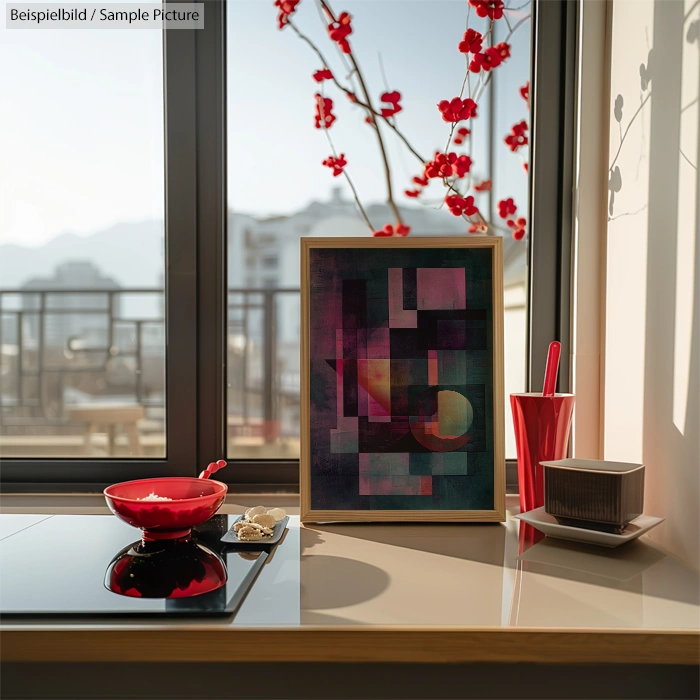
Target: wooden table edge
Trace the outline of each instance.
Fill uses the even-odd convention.
[[[558,664],[596,663],[630,663],[700,665],[700,630],[558,629],[534,628],[499,629],[494,628],[358,627],[333,628],[311,627],[265,628],[216,628],[193,625],[171,628],[13,628],[0,630],[0,662],[235,662],[239,661],[318,662],[406,662],[415,663],[528,662]]]

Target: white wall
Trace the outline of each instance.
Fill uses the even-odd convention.
[[[607,223],[605,288],[604,457],[610,459],[643,463],[647,466],[645,512],[667,518],[665,523],[654,531],[651,538],[695,567],[700,567],[700,500],[699,349],[698,180],[698,100],[700,77],[700,30],[700,7],[692,0],[612,0],[609,165],[619,169],[619,183],[614,169],[605,176],[617,189]],[[613,111],[619,94],[623,100],[621,120],[617,120]],[[642,82],[649,71],[652,79],[645,88]]]
[[[602,252],[607,226],[607,178],[600,178],[607,170],[607,149],[609,116],[607,30],[607,2],[594,1],[582,3],[579,30],[579,61],[577,111],[574,228],[573,248],[575,260],[572,288],[573,312],[572,319],[571,360],[573,388],[576,398],[572,432],[572,452],[578,458],[600,459],[602,455],[601,407],[602,335],[601,313],[603,294]]]

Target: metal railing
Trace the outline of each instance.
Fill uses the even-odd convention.
[[[133,295],[164,295],[162,290],[147,288],[121,289],[77,289],[0,290],[0,346],[2,350],[2,387],[0,403],[1,407],[36,408],[44,418],[49,419],[51,411],[47,411],[47,377],[55,377],[59,391],[54,393],[60,399],[59,404],[62,408],[62,391],[66,386],[66,376],[93,373],[107,373],[115,358],[133,358],[134,368],[133,395],[139,403],[149,403],[144,395],[143,378],[143,329],[146,324],[163,327],[163,317],[131,318],[120,315],[118,298]],[[120,348],[117,341],[119,324],[134,327],[134,348]],[[104,343],[93,345],[80,336],[91,336],[104,335]],[[34,379],[36,398],[27,396],[26,386]],[[14,375],[14,391],[8,392],[7,387]],[[20,304],[10,305],[7,300],[16,296]],[[14,339],[8,341],[8,331],[14,326]],[[28,326],[35,331],[36,337],[27,337]],[[46,321],[53,317],[63,320],[51,325]],[[86,303],[81,306],[71,304],[77,298]],[[83,322],[85,331],[81,332],[78,326]],[[99,322],[85,324],[88,318]],[[15,367],[8,367],[15,356]],[[102,306],[92,302],[107,301]]]
[[[151,288],[105,289],[0,289],[0,414],[4,432],[8,426],[64,426],[70,423],[66,411],[66,396],[82,384],[76,377],[93,376],[87,393],[97,406],[101,398],[117,395],[148,408],[164,408],[165,346],[164,290]],[[228,348],[229,382],[236,390],[229,402],[229,415],[233,414],[233,423],[245,425],[262,421],[264,438],[271,439],[279,429],[281,406],[299,406],[298,386],[281,376],[279,321],[280,299],[298,299],[299,288],[232,288],[227,289],[227,307],[229,344],[237,339],[242,342],[242,352]],[[122,312],[126,301],[140,295],[153,296],[153,314]],[[114,367],[120,363],[122,367],[119,373]]]
[[[271,440],[280,429],[280,409],[282,405],[299,405],[298,388],[280,381],[280,375],[278,302],[284,297],[291,295],[299,297],[300,288],[229,288],[227,304],[228,314],[228,339],[240,336],[245,340],[245,346],[241,355],[241,370],[238,374],[243,380],[241,395],[242,403],[240,410],[244,424],[249,421],[251,412],[250,399],[261,396],[262,432],[266,440]],[[257,374],[251,366],[257,355],[255,351],[258,346],[261,350],[259,366],[260,370]],[[229,355],[228,380],[232,385],[232,371],[236,373],[236,367]],[[296,340],[298,354],[298,336]],[[260,343],[255,343],[256,337]]]

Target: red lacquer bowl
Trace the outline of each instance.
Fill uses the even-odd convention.
[[[110,510],[118,517],[130,525],[142,529],[144,540],[168,539],[184,537],[190,533],[191,528],[206,521],[214,515],[223,503],[227,492],[227,485],[216,480],[180,477],[163,477],[123,482],[110,486],[103,491]],[[138,500],[148,497],[151,493],[172,499],[163,501],[151,500]]]

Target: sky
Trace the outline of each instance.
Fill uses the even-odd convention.
[[[0,243],[12,242],[24,245],[39,245],[62,233],[90,234],[119,222],[163,217],[163,118],[162,37],[157,30],[7,30],[3,21],[0,31],[0,92],[3,102],[0,117]]]
[[[66,231],[85,236],[118,223],[163,218],[163,175],[162,38],[155,30],[9,30],[0,28],[0,92],[10,109],[0,109],[0,244],[41,245]],[[279,32],[272,0],[228,0],[228,112],[229,204],[234,210],[261,216],[293,213],[315,199],[327,199],[332,187],[343,183],[320,163],[332,152],[323,132],[313,128],[314,94],[318,88],[310,75],[322,66],[315,54],[288,29]],[[352,13],[354,34],[350,37],[376,104],[385,87],[379,66],[382,58],[388,88],[402,92],[404,109],[397,122],[421,155],[428,158],[445,145],[449,127],[441,119],[435,103],[458,94],[464,74],[464,61],[455,48],[464,30],[467,4],[464,0],[347,0],[334,6]],[[529,78],[529,21],[514,35],[514,55],[501,70],[496,88],[498,142],[496,148],[500,188],[505,196],[526,197],[527,181],[520,160],[501,143],[511,124],[527,116],[527,107],[516,91]],[[364,114],[326,82],[326,94],[334,100],[338,119],[329,132],[338,151],[346,154],[348,169],[365,203],[386,199],[385,177],[373,129],[364,123]],[[386,136],[397,201],[416,205],[401,194],[422,166],[389,132]],[[337,74],[344,73],[313,1],[301,0],[296,19],[300,27],[317,41]],[[486,174],[488,102],[484,97],[472,125],[474,173]],[[472,15],[472,26],[485,23]]]

